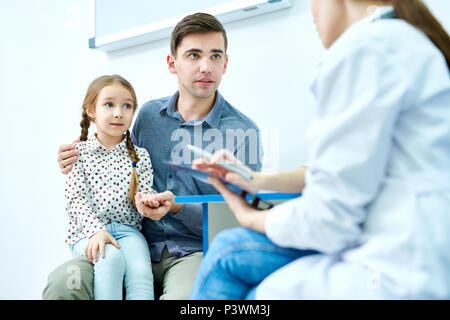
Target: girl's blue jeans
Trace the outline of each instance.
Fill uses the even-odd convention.
[[[312,250],[303,250],[279,247],[272,242],[263,234],[244,228],[235,228],[223,231],[216,236],[202,262],[194,284],[190,299],[201,300],[233,300],[254,299],[257,286],[270,274],[281,267],[301,257],[319,252]]]
[[[122,300],[123,284],[125,284],[126,294],[126,300],[149,299],[154,299],[153,277],[151,260],[148,245],[143,235],[138,231],[136,227],[115,222],[112,222],[106,226],[108,232],[120,243],[120,249],[110,244],[106,244],[105,249],[105,257],[101,258],[100,253],[98,253],[98,261],[94,263],[94,300]],[[84,255],[84,250],[88,242],[88,238],[83,238],[76,243],[71,247],[72,255],[76,257]]]

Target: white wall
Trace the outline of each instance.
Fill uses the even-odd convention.
[[[150,99],[171,95],[176,89],[176,78],[167,71],[165,59],[170,47],[168,39],[107,54],[88,48],[89,10],[88,0],[22,0],[14,1],[0,0],[0,228],[0,299],[40,299],[47,275],[59,264],[70,258],[64,240],[66,225],[63,188],[64,180],[56,163],[56,150],[60,144],[70,142],[79,135],[80,108],[84,93],[90,81],[101,74],[118,73],[129,79],[136,89],[140,105]],[[229,39],[229,68],[219,89],[229,102],[254,119],[265,135],[273,138],[276,143],[266,141],[266,153],[271,162],[265,164],[268,169],[291,169],[306,160],[305,132],[314,103],[308,89],[314,74],[315,62],[323,52],[309,13],[308,0],[294,0],[294,6],[290,9],[225,25]],[[428,0],[437,15],[449,30],[450,4],[447,0]]]

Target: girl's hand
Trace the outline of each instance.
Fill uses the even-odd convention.
[[[145,194],[141,193],[140,196],[140,201],[147,206],[151,208],[157,208],[161,205],[160,202],[153,199],[153,194]]]
[[[193,169],[201,170],[207,172],[213,173],[219,176],[224,178],[228,181],[241,187],[251,192],[256,193],[261,188],[260,185],[261,175],[258,173],[253,171],[237,159],[232,153],[225,149],[215,152],[211,159],[202,158],[193,160],[192,165]],[[243,169],[251,174],[252,178],[251,180],[247,180],[239,174],[228,170],[217,164],[221,162],[228,162]]]
[[[87,245],[84,252],[86,257],[88,258],[90,262],[98,262],[98,251],[100,248],[100,255],[103,259],[105,256],[105,244],[110,243],[120,250],[120,245],[110,233],[105,230],[103,230],[96,233],[90,237]]]
[[[212,184],[223,196],[229,207],[234,214],[238,222],[243,226],[264,234],[265,232],[265,219],[269,210],[260,211],[252,207],[240,196],[230,190],[218,179],[213,177],[209,177],[208,179]]]

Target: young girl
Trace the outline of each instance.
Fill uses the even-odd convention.
[[[217,180],[212,180],[215,186],[223,195],[237,219],[245,227],[225,231],[215,238],[201,265],[192,293],[194,299],[398,299],[450,299],[450,122],[450,37],[420,0],[373,1],[369,0],[311,0],[312,11],[319,34],[328,52],[321,62],[318,75],[312,89],[317,101],[316,116],[309,131],[309,166],[276,174],[253,173],[253,180],[247,181],[232,172],[222,173],[230,181],[252,190],[267,189],[303,193],[300,198],[281,204],[268,211],[257,211]],[[214,162],[233,159],[232,155],[220,154],[210,163],[201,160],[195,167],[215,171]]]
[[[123,282],[125,285],[127,299],[154,299],[152,267],[147,241],[139,231],[142,216],[138,213],[134,205],[136,192],[151,194],[155,193],[152,189],[153,173],[149,155],[146,149],[135,147],[131,140],[129,130],[137,104],[135,92],[130,83],[119,75],[97,77],[89,86],[83,104],[80,142],[76,146],[80,156],[67,177],[66,186],[67,212],[70,218],[67,240],[74,257],[85,255],[94,265],[94,299],[122,299]],[[88,129],[92,121],[96,124],[97,133],[88,139]],[[160,204],[151,202],[156,207]]]

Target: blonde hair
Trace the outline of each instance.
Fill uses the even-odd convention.
[[[94,110],[96,105],[99,92],[105,87],[114,83],[119,83],[130,92],[133,102],[133,113],[137,107],[137,100],[135,92],[131,84],[125,79],[119,75],[105,75],[97,78],[92,81],[87,90],[82,107],[82,119],[80,123],[81,130],[80,141],[86,141],[88,136],[88,130],[92,120],[86,111],[90,110]],[[125,133],[126,139],[126,144],[129,155],[132,161],[132,174],[129,192],[129,198],[135,206],[135,197],[138,186],[138,177],[136,169],[136,166],[139,161],[133,142],[132,142],[129,130]]]

